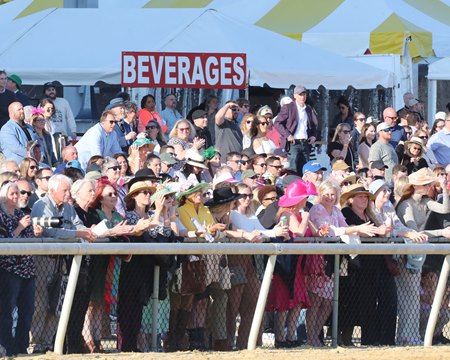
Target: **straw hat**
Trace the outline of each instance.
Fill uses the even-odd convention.
[[[148,184],[143,181],[140,181],[133,183],[128,193],[124,198],[125,201],[127,201],[135,194],[141,191],[145,191],[146,190],[150,192],[152,195],[156,190],[156,188],[152,186],[146,185]]]
[[[375,196],[364,187],[363,185],[359,184],[355,184],[348,186],[347,191],[342,194],[340,198],[340,203],[341,207],[343,207],[347,201],[349,199],[355,196],[360,195],[365,195],[369,197],[369,200],[374,200]]]
[[[438,178],[435,176],[431,169],[427,168],[423,168],[413,173],[408,176],[409,182],[409,184],[414,185],[425,185],[430,184],[436,182],[438,182]]]
[[[192,148],[188,150],[187,150],[185,155],[186,159],[186,164],[189,164],[193,166],[199,167],[204,169],[208,169],[208,167],[204,164],[205,160],[205,158],[201,155],[197,149]]]
[[[426,149],[421,138],[417,137],[411,137],[411,139],[410,140],[405,142],[405,148],[407,148],[410,146],[408,145],[415,144],[421,146],[422,152],[422,153],[426,151]]]
[[[289,207],[297,205],[300,202],[311,195],[318,195],[315,187],[312,183],[304,181],[300,179],[286,187],[285,195],[282,196],[279,200],[279,207]]]

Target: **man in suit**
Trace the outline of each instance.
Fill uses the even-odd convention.
[[[14,74],[7,76],[7,83],[6,88],[14,93],[16,97],[17,101],[19,101],[24,107],[30,105],[30,101],[27,95],[23,93],[20,89],[22,84],[22,80],[18,75]]]
[[[82,165],[83,169],[86,169],[86,164],[91,157],[95,155],[100,155],[104,157],[108,156],[112,156],[117,153],[122,153],[122,152],[117,135],[114,129],[117,123],[114,113],[109,110],[105,110],[101,115],[100,122],[89,129],[77,143],[75,146],[78,152],[78,159]]]
[[[306,104],[307,95],[305,86],[298,85],[294,89],[294,101],[283,106],[276,118],[274,126],[280,134],[280,146],[288,151],[289,170],[294,171],[301,177],[303,165],[309,161],[310,148],[315,142],[317,134],[317,119],[313,111],[312,107]]]

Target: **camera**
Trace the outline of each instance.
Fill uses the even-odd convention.
[[[43,227],[60,228],[62,227],[63,223],[63,218],[61,217],[33,217],[32,220],[33,225],[38,225]]]

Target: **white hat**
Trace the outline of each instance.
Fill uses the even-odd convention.
[[[391,128],[393,126],[391,126],[384,122],[381,122],[381,123],[377,125],[376,132],[379,133],[379,132],[384,130],[387,129]]]
[[[444,120],[446,119],[446,115],[447,115],[444,111],[440,111],[436,113],[435,116],[435,120]]]

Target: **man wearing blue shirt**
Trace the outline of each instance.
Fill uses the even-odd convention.
[[[445,119],[445,127],[440,131],[436,133],[430,138],[428,142],[428,146],[433,153],[438,163],[444,166],[450,164],[450,114],[448,113]]]

